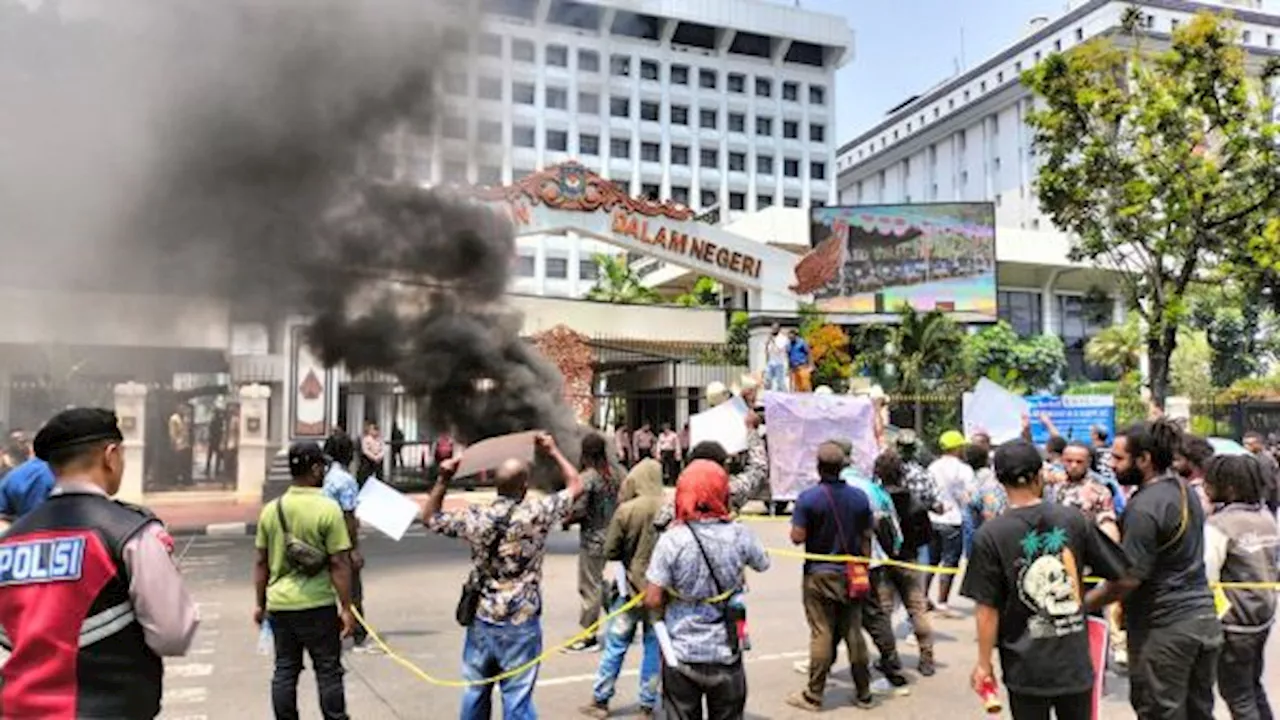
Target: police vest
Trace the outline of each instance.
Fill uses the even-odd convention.
[[[162,660],[149,648],[130,601],[128,572],[121,553],[125,544],[155,518],[147,512],[98,495],[69,493],[55,496],[15,523],[0,541],[0,644],[12,652],[0,675],[0,718],[25,720],[128,719],[154,718],[159,713],[163,672]]]

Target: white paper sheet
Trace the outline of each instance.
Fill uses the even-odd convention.
[[[1029,412],[1029,406],[1026,400],[987,378],[981,378],[975,386],[973,392],[963,400],[963,418],[965,434],[969,437],[980,431],[988,433],[993,443],[998,444],[1020,437],[1022,432],[1022,417]]]
[[[487,439],[466,447],[462,455],[455,477],[462,478],[487,470],[495,470],[506,461],[512,459],[528,462],[533,461],[535,452],[534,440],[538,431],[527,431]]]
[[[375,478],[371,477],[367,480],[358,497],[355,515],[363,523],[369,524],[395,541],[400,541],[421,510],[417,502]]]
[[[630,597],[630,592],[629,583],[627,577],[626,566],[620,562],[613,563],[614,571],[614,582],[618,591],[619,597],[625,600]]]
[[[680,665],[667,627],[664,621],[656,621],[653,627],[664,659],[668,667],[676,668]]]
[[[747,447],[747,430],[745,420],[745,404],[728,402],[689,417],[690,436],[689,440],[691,448],[705,441],[716,441],[731,455],[744,451]]]

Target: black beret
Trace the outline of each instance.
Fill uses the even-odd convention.
[[[36,457],[46,461],[52,453],[72,447],[103,441],[123,442],[123,436],[119,428],[117,416],[113,411],[101,408],[73,408],[61,412],[48,421],[35,437],[33,447]]]

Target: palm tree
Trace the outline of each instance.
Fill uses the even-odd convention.
[[[609,255],[597,252],[593,257],[599,269],[599,275],[595,284],[587,293],[587,299],[620,304],[650,304],[658,302],[661,298],[655,290],[643,284],[629,266],[624,255]]]
[[[1109,326],[1088,342],[1085,348],[1085,359],[1095,365],[1114,369],[1123,377],[1139,369],[1143,343],[1141,327],[1136,313],[1131,313],[1122,324]]]
[[[676,298],[676,304],[687,307],[719,307],[721,296],[721,286],[714,279],[704,276],[699,276],[690,291],[681,295]]]
[[[899,323],[890,330],[886,358],[895,365],[899,389],[914,396],[914,418],[917,431],[923,431],[923,404],[921,398],[930,382],[944,378],[958,364],[963,344],[963,331],[951,318],[941,311],[933,310],[922,314],[905,305],[900,314]]]

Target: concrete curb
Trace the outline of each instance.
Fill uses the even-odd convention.
[[[220,537],[231,537],[253,535],[256,531],[256,523],[236,522],[217,523],[200,526],[178,526],[168,528],[170,534],[175,537],[199,536]]]

